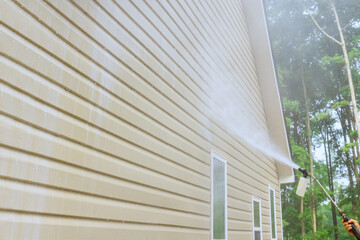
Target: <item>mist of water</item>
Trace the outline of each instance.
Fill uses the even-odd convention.
[[[212,118],[217,120],[223,126],[225,126],[228,132],[235,135],[243,141],[249,147],[257,150],[258,151],[280,163],[284,164],[296,169],[300,167],[292,161],[287,154],[276,145],[269,135],[267,127],[261,118],[262,110],[254,106],[255,98],[245,91],[239,92],[237,86],[232,84],[222,84],[222,87],[214,86],[212,88],[217,90],[212,93],[212,105],[211,103]]]

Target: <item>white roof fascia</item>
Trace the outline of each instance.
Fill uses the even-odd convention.
[[[271,138],[280,149],[283,155],[287,156],[289,161],[292,161],[289,146],[285,125],[277,79],[274,66],[266,21],[263,4],[262,0],[243,0],[242,2],[251,45],[257,74],[261,90],[262,100],[264,106],[269,133]],[[294,182],[294,172],[292,167],[282,163],[276,162],[280,183],[287,183]]]

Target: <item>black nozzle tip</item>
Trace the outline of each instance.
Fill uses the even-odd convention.
[[[303,173],[304,178],[307,178],[308,174],[308,173],[305,169],[299,168],[298,169],[299,171]]]

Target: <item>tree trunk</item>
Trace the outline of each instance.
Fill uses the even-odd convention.
[[[360,153],[359,144],[356,144],[356,159],[358,159],[360,155]],[[355,126],[356,126],[354,118],[352,118],[352,125]],[[357,166],[360,170],[360,164],[357,164]],[[357,141],[355,138],[355,143]]]
[[[305,226],[303,214],[304,212],[304,200],[302,196],[301,199],[300,212],[302,217],[301,218],[301,226],[302,240],[304,240],[304,237],[306,233],[305,232]]]
[[[346,152],[345,153],[345,164],[348,170],[349,186],[350,194],[351,198],[352,210],[355,215],[356,213],[356,219],[357,217],[357,211],[356,200],[354,197],[354,190],[353,171],[353,167],[350,159],[350,155],[348,151]],[[347,137],[349,130],[348,126],[346,124],[346,120],[341,116],[345,116],[345,113],[337,112],[337,113],[339,117],[342,129],[343,135],[343,140],[345,144],[347,141]]]
[[[353,109],[356,126],[357,131],[358,141],[360,138],[360,128],[358,116],[357,106],[356,102],[354,89],[351,72],[350,63],[347,50],[346,48],[346,44],[342,30],[337,12],[335,5],[333,1],[330,1],[331,6],[333,10],[335,16],[337,27],[339,32],[341,45],[344,57],[345,62],[345,66],[347,74],[349,85],[351,98]]]
[[[348,170],[349,186],[350,194],[351,198],[352,208],[353,213],[357,219],[357,213],[356,198],[354,198],[354,185],[352,173],[352,169],[350,165],[351,164],[349,160],[348,161],[347,159],[346,164]]]
[[[300,145],[300,142],[299,137],[300,137],[298,133],[299,129],[298,131],[298,123],[297,121],[293,121],[293,125],[294,133],[293,131],[294,140],[296,144]]]
[[[304,99],[306,111],[306,125],[307,131],[308,149],[309,155],[310,169],[310,173],[313,177],[313,168],[312,147],[311,139],[310,126],[310,121],[308,104],[307,99],[307,94],[306,87],[304,79],[303,65],[301,62],[301,77],[303,88]],[[314,186],[314,182],[313,178],[310,178],[311,193],[312,211],[312,220],[313,230],[314,236],[316,233],[316,212],[315,203]]]
[[[333,175],[331,159],[331,153],[330,149],[331,149],[329,137],[329,131],[327,126],[326,129],[325,136],[323,136],[326,161],[327,168],[328,178],[329,187],[332,192],[330,195],[335,202],[334,190],[333,179]],[[334,205],[332,204],[331,203],[332,213],[332,217],[334,229],[334,239],[338,239],[337,219],[336,210]]]
[[[356,184],[356,189],[358,189],[360,188],[359,183],[360,185],[360,175],[357,160],[357,151],[355,147],[353,146],[351,146],[352,154],[352,169],[353,169],[356,181],[355,186]],[[354,130],[355,126],[354,125],[354,121],[352,121],[353,117],[352,118],[350,107],[348,108],[346,108],[346,116],[348,123],[349,135],[350,143],[355,143],[356,141],[356,136],[355,138],[351,135],[351,131]],[[358,200],[359,205],[360,203],[360,196],[355,190],[354,194],[357,195],[353,197],[356,197]]]
[[[300,137],[299,135],[300,145],[304,148],[305,145],[303,137],[301,137],[301,135],[299,133]],[[299,112],[298,117],[299,124],[300,126],[301,119],[301,115]],[[299,132],[300,133],[300,129]]]

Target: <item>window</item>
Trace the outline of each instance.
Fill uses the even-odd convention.
[[[215,153],[212,153],[212,170],[211,174],[212,180],[212,220],[212,239],[217,240],[227,240],[227,192],[226,165],[226,161]]]
[[[270,225],[271,231],[271,240],[276,239],[276,217],[275,200],[275,192],[273,188],[269,186],[269,191],[270,197],[269,195],[270,209],[270,221],[271,227]]]
[[[254,240],[260,240],[262,239],[261,220],[261,201],[258,199],[254,197],[253,197],[252,201],[253,205],[253,230]]]

